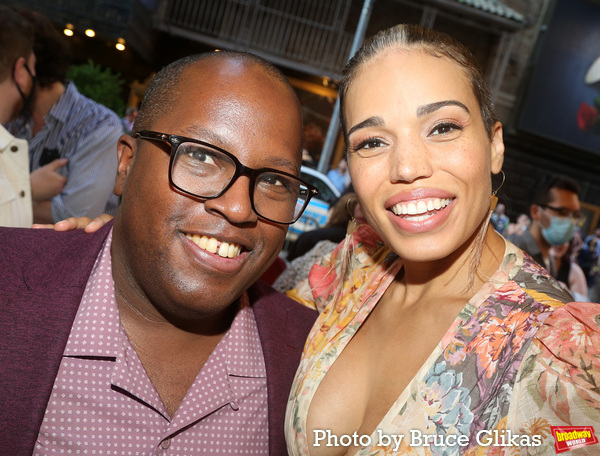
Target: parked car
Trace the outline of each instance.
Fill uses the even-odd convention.
[[[319,193],[316,198],[312,198],[300,219],[289,227],[287,241],[292,241],[296,239],[300,233],[324,226],[327,221],[329,208],[337,201],[340,196],[340,192],[335,187],[326,175],[314,169],[302,165],[301,170],[301,178],[307,182],[313,185],[318,189]]]

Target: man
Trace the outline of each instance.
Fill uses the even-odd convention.
[[[242,53],[217,52],[183,59],[163,69],[151,83],[135,124],[133,136],[122,136],[118,144],[119,166],[114,192],[123,198],[114,221],[92,235],[79,230],[63,233],[47,230],[0,229],[3,254],[0,258],[0,365],[0,407],[11,412],[0,429],[0,454],[42,454],[85,448],[88,454],[173,454],[179,456],[205,454],[286,454],[283,432],[285,406],[305,338],[317,315],[257,281],[282,249],[288,224],[299,216],[312,188],[299,181],[302,125],[299,104],[291,86],[277,69],[258,57]]]
[[[327,176],[341,194],[344,193],[350,184],[350,177],[348,169],[347,161],[343,158],[339,162],[337,169],[332,169],[327,172]]]
[[[41,168],[31,176],[30,181],[28,146],[26,141],[12,136],[2,125],[16,118],[19,113],[27,109],[33,93],[35,84],[35,57],[33,51],[33,37],[34,31],[30,24],[9,7],[0,5],[0,71],[0,226],[30,227],[32,223],[32,200],[51,197],[60,192],[65,182],[64,177],[56,173],[56,169],[66,164],[66,160],[55,161]]]
[[[115,215],[118,199],[112,192],[117,165],[115,149],[119,137],[124,131],[119,117],[107,108],[81,95],[72,82],[66,82],[66,73],[71,61],[69,45],[50,20],[38,13],[24,10],[20,13],[32,24],[35,30],[34,50],[37,58],[37,85],[35,90],[31,116],[24,116],[8,127],[15,136],[28,140],[30,151],[30,168],[32,172],[57,158],[68,158],[68,166],[60,171],[69,179],[61,193],[49,199],[35,203],[33,209],[35,223],[50,223],[74,216],[87,216],[94,217],[104,212]]]
[[[529,230],[524,231],[522,235],[511,236],[509,240],[528,253],[535,260],[549,271],[552,276],[565,284],[569,283],[570,264],[563,262],[557,265],[557,261],[551,254],[551,247],[568,243],[573,238],[575,231],[575,225],[581,217],[579,195],[580,190],[578,184],[570,178],[565,176],[558,176],[542,180],[535,188],[530,208],[530,214],[532,221]]]
[[[591,234],[587,236],[586,237],[584,241],[584,248],[589,248],[590,244],[595,240],[594,246],[594,250],[597,256],[600,256],[600,227],[599,227],[595,229],[594,233]]]

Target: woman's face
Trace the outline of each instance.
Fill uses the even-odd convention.
[[[421,51],[394,50],[382,54],[367,63],[360,69],[348,91],[344,111],[347,128],[349,166],[353,184],[367,220],[387,244],[406,261],[433,261],[444,258],[459,250],[476,231],[489,210],[491,191],[491,173],[498,173],[502,165],[504,149],[501,124],[494,125],[491,140],[486,131],[480,113],[480,108],[463,70],[455,63],[446,58],[438,58]]]

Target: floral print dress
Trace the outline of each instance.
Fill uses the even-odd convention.
[[[535,455],[555,455],[551,426],[594,426],[600,433],[600,305],[591,303],[569,303],[573,299],[547,272],[513,244],[506,242],[505,255],[499,268],[465,306],[426,362],[394,403],[358,455]],[[339,283],[341,246],[314,266],[308,280],[287,294],[293,298],[320,311],[320,315],[308,338],[291,392],[286,415],[286,434],[289,454],[296,456],[310,455],[306,424],[310,404],[323,377],[379,300],[402,266],[401,262],[391,250],[380,242],[370,227],[362,224],[352,235],[353,252],[344,283]],[[432,441],[427,446],[411,438],[411,430],[418,435],[446,436],[446,440]],[[600,455],[600,443],[564,453]],[[380,435],[405,436],[399,445],[393,441],[382,439]]]

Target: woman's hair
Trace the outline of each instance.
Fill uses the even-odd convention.
[[[339,86],[340,110],[340,119],[342,130],[346,140],[346,126],[344,116],[344,102],[349,89],[358,73],[365,64],[384,52],[396,49],[419,50],[440,58],[444,57],[456,63],[463,68],[479,105],[481,114],[486,130],[491,138],[492,127],[496,121],[490,91],[477,62],[475,58],[465,46],[453,38],[443,33],[412,24],[401,24],[382,31],[371,37],[349,61],[343,72],[343,77]]]

